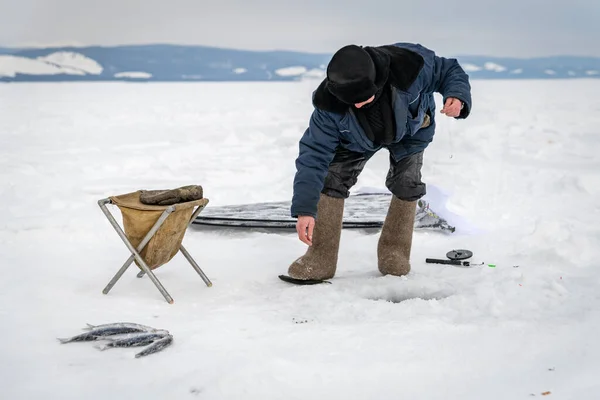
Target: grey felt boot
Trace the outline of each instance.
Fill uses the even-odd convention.
[[[344,198],[336,198],[321,194],[318,206],[317,216],[313,233],[312,246],[309,246],[305,254],[293,262],[288,269],[288,275],[293,278],[304,280],[323,280],[332,278],[335,274],[337,265],[339,246],[342,228],[344,202]]]
[[[411,268],[410,263],[410,258],[416,208],[416,201],[407,202],[393,195],[386,218],[383,225],[377,251],[378,257],[378,267],[380,272],[385,275],[395,275],[400,276],[408,274]]]

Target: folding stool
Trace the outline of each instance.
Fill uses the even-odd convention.
[[[141,277],[146,273],[168,303],[173,304],[173,299],[166,290],[152,271],[169,261],[180,251],[200,276],[208,287],[212,286],[211,282],[182,244],[183,238],[188,227],[209,202],[207,198],[165,206],[157,205],[148,205],[140,202],[141,190],[130,193],[106,198],[98,201],[98,205],[129,250],[131,255],[104,289],[102,293],[107,294],[128,268],[135,261],[141,270],[137,276]],[[116,205],[122,213],[124,230],[120,226],[108,209],[107,204]]]

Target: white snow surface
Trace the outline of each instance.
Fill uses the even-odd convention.
[[[123,72],[115,73],[114,76],[118,78],[125,78],[144,79],[148,79],[152,77],[152,74],[147,72],[139,71],[127,71]]]
[[[326,71],[322,69],[318,68],[314,68],[309,70],[302,74],[302,78],[305,79],[324,79],[326,76]]]
[[[45,56],[34,59],[30,58],[10,55],[0,55],[0,76],[5,76],[14,77],[18,74],[33,75],[52,75],[63,74],[74,75],[101,74],[103,67],[94,60],[79,53],[69,52],[56,52]]]
[[[482,70],[482,68],[481,67],[474,64],[468,63],[461,63],[462,68],[467,72],[474,72]]]
[[[506,67],[503,66],[493,62],[487,62],[484,64],[484,68],[487,70],[498,72],[502,72],[506,70]]]
[[[107,296],[100,292],[130,254],[96,204],[99,199],[140,189],[158,189],[201,183],[211,206],[291,199],[298,142],[309,120],[314,81],[278,83],[201,83],[134,85],[122,83],[5,84],[0,92],[0,205],[4,211],[0,226],[0,350],[3,399],[103,399],[113,398],[176,399],[410,399],[414,400],[597,399],[600,388],[600,272],[597,261],[600,254],[600,125],[599,80],[473,81],[473,113],[466,121],[439,115],[436,137],[424,155],[423,180],[449,194],[447,209],[480,230],[477,234],[414,233],[411,273],[405,277],[379,276],[376,259],[378,235],[343,230],[337,274],[331,285],[291,286],[276,278],[307,248],[292,234],[209,232],[189,228],[183,243],[215,285],[208,288],[180,254],[154,272],[176,301],[169,306],[148,278],[136,279],[136,266],[130,268]],[[80,334],[86,323],[99,324],[120,321],[138,322],[171,331],[174,344],[159,353],[135,360],[136,349],[95,350],[92,343],[59,344],[56,338]],[[368,162],[355,188],[384,188],[389,156],[384,149]],[[496,267],[461,268],[424,263],[426,257],[443,258],[449,249],[472,249],[475,261],[494,263]],[[110,206],[119,223],[121,213]]]
[[[290,66],[292,67],[281,68],[274,71],[276,75],[288,77],[291,76],[298,76],[302,75],[308,71],[306,67],[302,66]]]
[[[68,68],[82,71],[88,74],[97,75],[101,74],[104,68],[96,61],[82,54],[74,52],[60,51],[62,52],[55,52],[43,57],[38,57],[39,60],[57,65],[64,68]]]
[[[69,73],[69,71],[56,65],[47,63],[42,61],[24,57],[8,55],[0,55],[0,76],[14,77],[18,74],[39,75],[52,75]]]

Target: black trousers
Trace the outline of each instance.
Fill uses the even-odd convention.
[[[327,175],[324,182],[323,194],[337,198],[348,198],[350,189],[356,184],[359,176],[368,161],[375,153],[359,153],[339,148],[330,164]],[[421,169],[423,162],[423,152],[419,152],[406,157],[397,163],[391,155],[389,156],[390,164],[385,183],[387,188],[397,197],[402,200],[409,201],[414,201],[419,199],[426,194],[426,185],[422,181]]]

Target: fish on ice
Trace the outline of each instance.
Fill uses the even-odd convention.
[[[154,343],[154,342],[167,336],[169,332],[165,330],[153,332],[144,332],[131,334],[127,335],[122,335],[127,337],[124,337],[117,339],[105,338],[109,341],[107,344],[99,346],[94,346],[99,350],[103,351],[110,348],[125,347],[136,347],[143,346]]]
[[[169,334],[163,338],[156,341],[152,344],[147,347],[143,350],[135,355],[135,358],[143,357],[144,356],[155,353],[160,351],[166,347],[172,344],[173,340],[173,335]]]
[[[83,330],[89,330],[105,328],[114,327],[126,327],[136,329],[141,332],[142,331],[147,331],[149,332],[156,331],[156,329],[152,327],[140,324],[127,322],[119,322],[117,323],[111,323],[98,325],[94,325],[87,323],[87,327]]]
[[[95,327],[85,333],[71,337],[71,338],[58,339],[62,344],[74,342],[91,341],[95,341],[100,338],[113,335],[140,332],[148,332],[146,327],[142,329],[140,326],[135,326],[124,324],[105,324],[107,325]]]

